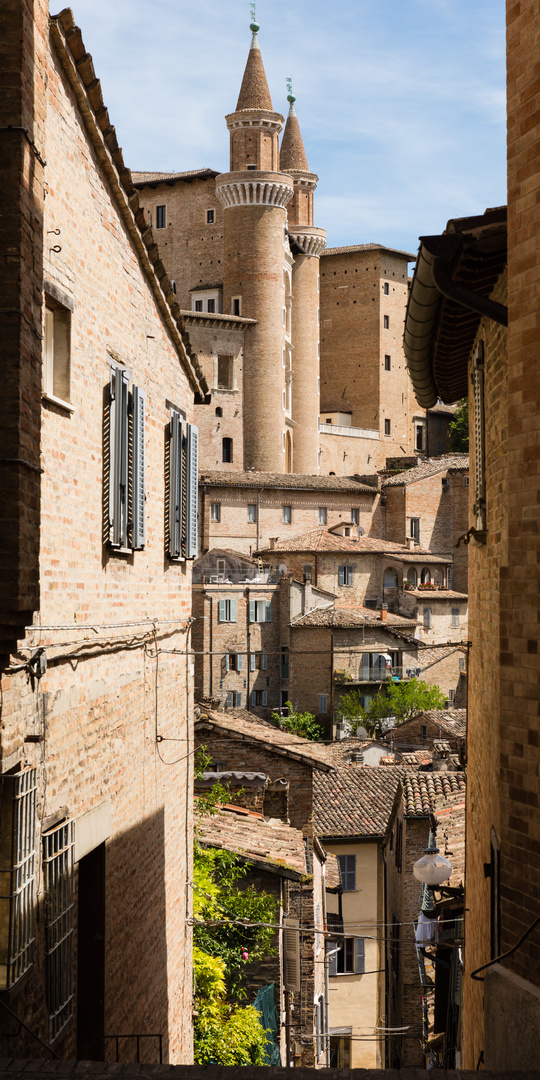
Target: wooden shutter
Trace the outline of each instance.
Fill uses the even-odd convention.
[[[241,654],[237,654],[236,657],[236,670],[239,672],[243,670],[243,655]]]
[[[254,653],[250,653],[250,669],[251,671],[255,671],[255,669],[256,657]],[[251,614],[250,617],[250,621],[252,621],[251,618]]]
[[[256,692],[254,691],[252,691],[251,696],[251,705],[254,706],[256,705]]]
[[[365,939],[362,937],[355,937],[355,973],[363,973],[365,970]]]
[[[226,672],[229,672],[230,668],[230,658],[229,653],[225,653],[225,668]]]
[[[262,691],[262,694],[261,703],[263,707],[267,706],[267,691]]]
[[[249,602],[249,622],[251,623],[255,622],[256,618],[256,614],[255,601],[251,600]]]
[[[226,618],[225,605],[226,603],[224,599],[220,599],[218,605],[218,622],[225,622]]]
[[[182,444],[183,432],[182,419],[177,411],[171,410],[170,416],[169,439],[169,555],[174,558],[182,556]],[[221,613],[219,617],[222,622]]]
[[[133,522],[132,539],[132,548],[141,549],[145,544],[145,393],[138,387],[133,385],[132,393],[133,415],[132,483],[132,518]]]
[[[187,455],[186,470],[187,495],[186,502],[186,559],[196,558],[198,543],[198,428],[191,424],[187,424],[187,444],[186,451]]]
[[[237,622],[237,603],[236,599],[232,599],[229,601],[230,607],[230,616],[228,621],[233,622]]]
[[[263,652],[262,657],[262,668],[263,670],[267,670],[267,654]]]
[[[265,600],[265,622],[271,622],[272,615],[271,604],[271,600]]]
[[[128,543],[128,486],[129,446],[128,413],[128,380],[126,372],[118,367],[111,370],[110,391],[110,466],[109,499],[110,539],[114,546],[127,547]]]
[[[290,917],[285,919],[283,930],[283,962],[284,970],[283,975],[284,989],[293,992],[298,992],[300,989],[300,953],[299,920]]]
[[[339,576],[338,577],[339,585],[342,586],[345,584],[345,566],[339,566],[338,574]]]
[[[328,962],[328,972],[330,977],[337,976],[337,952],[333,951],[338,948],[338,942],[328,942],[328,951],[330,954]]]

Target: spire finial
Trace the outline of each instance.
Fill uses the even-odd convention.
[[[292,77],[287,77],[286,82],[288,92],[287,101],[292,105],[296,99],[292,92]]]
[[[250,2],[250,10],[251,18],[250,29],[254,35],[260,30],[259,24],[256,21],[256,7],[255,2]]]

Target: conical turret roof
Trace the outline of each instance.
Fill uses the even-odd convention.
[[[309,172],[307,160],[299,125],[294,106],[294,98],[290,99],[290,107],[283,135],[280,153],[280,168],[282,172],[298,171]]]
[[[251,109],[262,109],[273,112],[273,106],[258,42],[257,30],[254,30],[250,49],[236,107],[236,111]]]

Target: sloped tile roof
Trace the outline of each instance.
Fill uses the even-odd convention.
[[[353,537],[341,536],[323,525],[294,536],[277,541],[273,548],[267,547],[259,549],[259,553],[282,552],[339,552],[361,554],[375,553],[399,559],[403,561],[444,563],[452,561],[441,555],[435,555],[420,548],[415,548],[414,552],[406,545],[401,544],[364,535]]]
[[[209,470],[200,473],[199,482],[202,486],[231,488],[235,487],[324,491],[345,491],[360,494],[377,494],[378,477],[374,476],[373,486],[351,477],[328,476],[301,474],[285,474],[265,472],[245,471],[229,471]]]
[[[382,487],[407,485],[448,470],[467,470],[469,466],[469,454],[450,454],[430,459],[425,459],[421,464],[381,481]]]
[[[235,738],[248,740],[275,753],[295,758],[313,766],[318,770],[330,770],[333,766],[332,757],[325,746],[282,730],[272,723],[262,719],[247,710],[239,709],[229,709],[225,712],[203,709],[196,723],[196,731],[205,723],[210,723],[214,729]]]
[[[205,845],[226,850],[250,860],[257,865],[266,864],[277,872],[281,869],[292,871],[299,875],[306,875],[305,841],[300,831],[278,820],[265,821],[261,815],[252,811],[246,815],[242,808],[229,805],[210,817],[196,816],[196,828],[200,841]]]
[[[314,773],[314,821],[316,830],[322,837],[379,837],[384,835],[392,810],[395,797],[403,771],[397,767],[391,768],[378,768],[354,765],[338,765],[334,773]]]
[[[332,889],[338,888],[341,884],[341,877],[337,857],[333,854],[326,852],[325,875],[325,883],[327,888]]]
[[[376,243],[366,243],[368,244],[353,245],[328,248],[322,252],[322,256],[337,254],[357,253],[373,251],[380,251],[405,256],[409,262],[416,261],[416,256],[411,253],[403,251],[400,249],[395,249]]]
[[[418,622],[412,618],[407,618],[388,612],[386,621],[381,620],[379,612],[360,606],[354,607],[346,607],[335,604],[329,607],[314,609],[304,615],[300,615],[291,620],[291,625],[297,627],[322,627],[329,626],[339,628],[361,628],[366,625],[375,626],[382,631],[393,628],[407,630],[412,634]]]
[[[442,735],[451,736],[455,738],[464,738],[466,734],[466,718],[467,710],[463,707],[444,710],[432,709],[423,711],[414,717],[395,725],[391,732],[385,733],[384,737],[385,741],[402,737],[406,737],[409,727],[416,728],[424,717],[438,727]]]
[[[273,106],[256,33],[254,33],[245,68],[235,112],[245,110],[258,110],[273,111]]]
[[[287,173],[291,170],[309,172],[309,168],[298,120],[293,103],[288,114],[283,134],[280,151],[280,171]]]
[[[147,172],[141,171],[132,173],[134,183],[136,187],[163,182],[170,182],[194,179],[199,178],[213,178],[220,174],[218,172],[207,167],[203,167],[198,169],[181,172],[174,172],[170,173],[162,172]]]
[[[468,594],[465,594],[451,590],[438,588],[436,589],[418,589],[406,590],[407,595],[412,595],[419,599],[425,599],[427,596],[430,600],[459,600],[464,601],[468,600]]]
[[[433,812],[437,809],[440,800],[447,800],[456,795],[465,799],[466,785],[466,778],[464,773],[460,772],[437,773],[423,772],[405,774],[403,781],[403,792],[405,813],[409,817],[423,817]]]

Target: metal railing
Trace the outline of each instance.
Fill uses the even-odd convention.
[[[342,685],[356,685],[372,683],[399,681],[405,680],[414,677],[411,673],[413,669],[395,666],[391,668],[386,668],[372,667],[369,671],[361,669],[358,673],[348,671],[338,670],[334,670],[334,683]]]
[[[267,584],[277,584],[280,580],[280,575],[278,570],[268,568],[261,571],[253,570],[227,571],[219,573],[215,569],[196,571],[193,574],[193,584],[199,584],[223,585],[232,584],[244,584],[248,585]]]
[[[127,1034],[125,1035],[105,1035],[105,1040],[112,1040],[115,1044],[116,1062],[120,1061],[119,1053],[120,1049],[119,1044],[121,1040],[135,1040],[136,1046],[136,1063],[140,1063],[140,1058],[141,1040],[147,1040],[152,1039],[158,1041],[159,1053],[159,1064],[163,1063],[163,1034],[148,1034],[144,1035],[136,1034]],[[157,1062],[149,1062],[147,1061],[143,1064],[154,1064]]]

